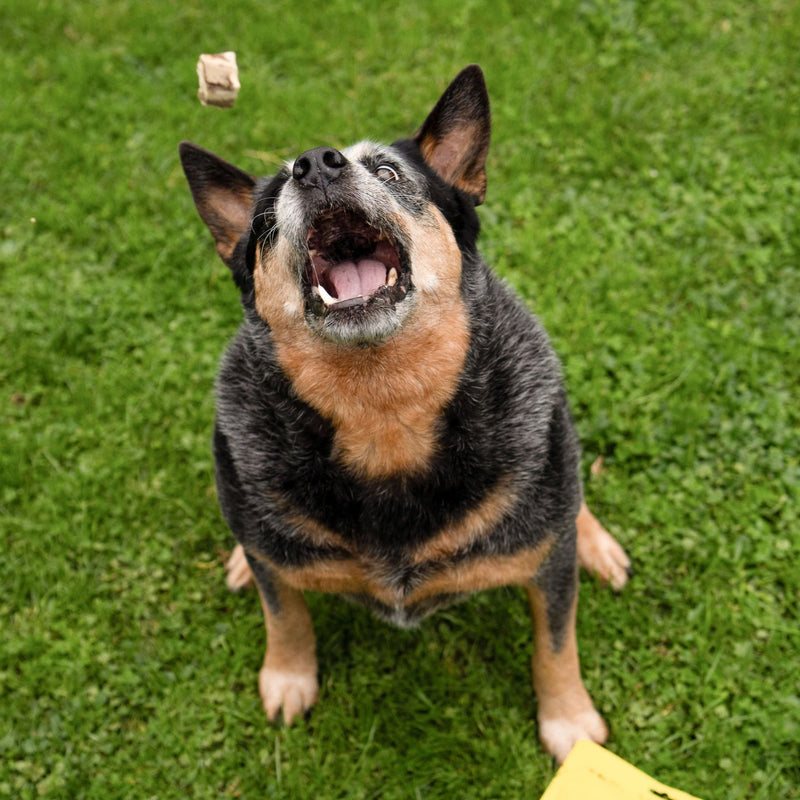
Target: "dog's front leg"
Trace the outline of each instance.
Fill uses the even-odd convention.
[[[284,583],[273,569],[257,558],[248,554],[247,561],[255,579],[264,613],[267,638],[267,644],[264,662],[259,674],[259,692],[269,720],[274,721],[282,710],[284,722],[289,725],[294,719],[308,711],[318,698],[317,666],[314,635],[311,618],[302,592]]]
[[[557,543],[556,548],[534,581],[527,588],[535,630],[535,651],[532,662],[533,680],[538,702],[539,735],[545,749],[561,764],[578,740],[587,739],[601,744],[605,742],[608,732],[604,721],[594,707],[581,679],[575,627],[578,590],[574,534]]]

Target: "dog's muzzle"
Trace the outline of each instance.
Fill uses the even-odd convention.
[[[315,317],[351,317],[358,309],[358,317],[350,319],[352,323],[369,314],[369,308],[388,310],[405,299],[411,288],[411,272],[406,249],[395,234],[388,232],[391,222],[381,223],[382,214],[373,206],[376,190],[374,177],[357,168],[338,150],[328,147],[319,147],[302,153],[294,162],[291,172],[294,189],[311,218],[306,234],[306,261],[302,272],[303,292],[308,309]],[[361,203],[371,206],[369,212]]]

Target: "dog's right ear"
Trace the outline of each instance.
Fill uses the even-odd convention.
[[[215,239],[217,252],[225,263],[233,267],[231,261],[237,243],[250,229],[256,179],[210,152],[192,143],[185,141],[179,144],[179,155],[197,210]]]

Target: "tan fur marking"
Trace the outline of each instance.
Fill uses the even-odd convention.
[[[514,555],[478,559],[444,569],[407,596],[380,578],[385,569],[381,562],[359,557],[342,537],[322,524],[303,514],[278,497],[273,496],[287,519],[307,541],[318,546],[335,546],[352,553],[350,558],[319,561],[301,568],[279,568],[265,559],[273,572],[278,572],[286,584],[297,589],[346,594],[367,594],[389,605],[410,604],[422,598],[441,593],[470,592],[493,586],[524,583],[534,577],[552,545],[552,539],[537,547]],[[469,512],[459,521],[442,529],[437,535],[411,553],[407,564],[418,565],[427,562],[446,562],[460,549],[485,536],[516,503],[516,495],[510,488],[508,480],[504,480],[483,499],[479,506]]]
[[[445,561],[454,555],[458,550],[466,547],[487,535],[513,507],[517,500],[517,494],[511,489],[509,480],[501,480],[476,508],[470,510],[458,521],[442,528],[437,534],[414,550],[409,557],[409,563],[417,565],[427,561]],[[308,543],[318,547],[333,546],[349,552],[355,557],[352,547],[336,532],[301,512],[276,493],[269,497],[281,511],[285,518]]]
[[[477,508],[471,510],[459,521],[446,527],[434,537],[415,550],[411,559],[412,563],[417,564],[427,561],[443,561],[459,550],[486,536],[513,507],[517,499],[517,495],[510,487],[510,480],[501,480],[495,489],[486,496]]]
[[[259,693],[268,718],[273,721],[282,711],[284,722],[288,724],[309,709],[318,700],[317,664],[315,650],[315,639],[310,615],[302,592],[286,585],[275,574],[274,579],[274,589],[278,597],[278,610],[274,613],[265,600],[260,587],[258,589],[265,621],[267,644],[263,665],[259,673]]]
[[[546,749],[553,754],[560,764],[578,739],[589,739],[601,744],[607,739],[607,729],[604,722],[595,709],[581,678],[575,628],[577,601],[577,590],[573,599],[562,646],[558,651],[554,650],[547,612],[547,602],[544,594],[537,586],[528,584],[527,589],[535,631],[535,650],[532,662],[533,681],[538,701],[538,716],[540,728],[540,737]]]
[[[298,276],[292,268],[297,257],[295,252],[285,239],[279,238],[265,259],[260,248],[257,254],[257,261],[254,272],[255,298],[256,309],[262,319],[268,323],[274,332],[283,330],[296,331],[305,326],[303,322],[303,300]]]
[[[267,651],[265,657],[264,666],[277,671],[295,672],[316,670],[315,641],[311,618],[302,592],[291,586],[284,584],[276,574],[274,581],[279,603],[279,613],[273,613],[259,588],[259,595],[264,614],[267,637]]]
[[[356,560],[332,560],[328,561],[318,561],[308,566],[292,568],[280,568],[280,575],[290,586],[304,590],[340,594],[365,594],[375,597],[383,602],[390,603],[396,602],[396,593],[369,577],[362,563]]]
[[[563,645],[558,652],[554,651],[548,618],[546,598],[543,592],[535,584],[526,587],[535,630],[535,651],[533,663],[534,683],[537,692],[543,699],[539,704],[551,702],[562,704],[585,691],[580,677],[576,635],[575,630],[577,599],[577,592],[573,601]]]
[[[624,550],[606,530],[588,508],[584,501],[576,518],[577,534],[577,549],[579,565],[595,575],[604,583],[609,583],[615,591],[621,590],[626,584],[631,563]]]
[[[436,296],[426,298],[434,307],[437,300],[460,300],[460,282],[462,266],[462,257],[451,228],[436,206],[430,205],[426,216],[418,219],[404,215],[397,215],[396,219],[411,244],[410,255],[412,266],[412,280],[419,291],[423,294],[436,292]]]
[[[417,288],[417,306],[396,335],[382,344],[367,347],[338,345],[313,334],[304,322],[298,276],[292,272],[297,256],[283,239],[259,260],[255,273],[256,309],[273,331],[277,358],[299,397],[331,421],[335,429],[335,454],[357,475],[380,478],[399,473],[410,474],[424,469],[436,451],[438,415],[455,394],[469,341],[467,314],[460,296],[461,255],[451,231],[439,212],[432,206],[424,222],[403,218],[410,242],[424,241],[425,249],[412,249],[413,279]]]
[[[486,191],[486,176],[483,166],[484,150],[482,159],[478,160],[474,155],[476,143],[481,139],[481,127],[477,123],[463,124],[455,128],[439,139],[428,135],[419,144],[423,156],[430,166],[447,182],[483,201]]]
[[[551,549],[553,540],[549,539],[535,547],[510,556],[498,556],[473,560],[450,568],[426,581],[405,600],[409,604],[437,594],[467,593],[505,586],[526,584],[535,576]]]
[[[253,200],[252,192],[245,190],[236,191],[215,187],[205,198],[198,200],[198,210],[202,218],[206,223],[215,239],[217,254],[227,263],[230,259],[240,238],[250,229],[250,210]]]
[[[269,498],[281,512],[287,522],[293,526],[295,530],[307,543],[317,547],[337,547],[347,551],[351,550],[350,545],[337,533],[303,513],[287,500],[277,493],[270,493]]]
[[[231,554],[226,563],[226,584],[229,590],[233,592],[237,592],[241,590],[255,585],[255,579],[246,558],[244,550],[241,544],[237,544]]]
[[[307,566],[295,568],[280,568],[270,565],[271,569],[279,574],[282,581],[293,589],[343,594],[368,595],[389,606],[411,605],[423,599],[440,594],[468,593],[501,586],[526,584],[535,576],[551,548],[553,540],[549,539],[535,547],[510,556],[499,556],[476,559],[444,569],[407,594],[379,580],[380,565],[357,559],[320,561]]]

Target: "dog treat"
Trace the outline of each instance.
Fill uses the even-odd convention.
[[[229,108],[233,106],[240,87],[235,51],[227,51],[219,54],[201,54],[197,64],[197,72],[199,80],[198,96],[203,105],[211,105],[223,108]]]

